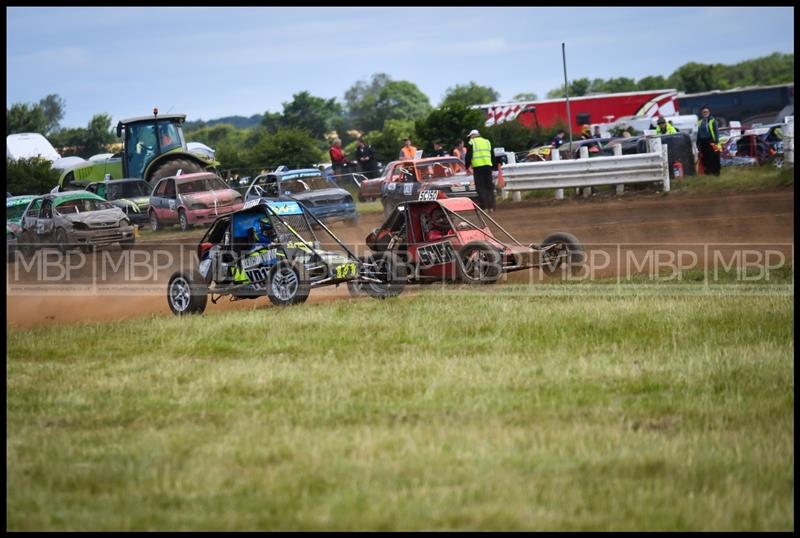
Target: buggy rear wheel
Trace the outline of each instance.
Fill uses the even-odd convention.
[[[474,241],[465,245],[459,252],[459,259],[457,265],[460,281],[469,284],[492,284],[496,282],[502,274],[502,266],[500,253],[496,247],[485,241]]]
[[[170,278],[167,291],[167,298],[170,308],[174,314],[180,316],[190,314],[200,314],[204,312],[207,304],[207,287],[204,283],[200,274],[196,270],[191,272],[183,271],[176,271]]]
[[[269,277],[267,294],[270,301],[277,306],[286,306],[296,304],[300,304],[306,301],[310,292],[310,284],[304,267],[299,263],[295,263],[285,260],[275,265],[271,271]]]

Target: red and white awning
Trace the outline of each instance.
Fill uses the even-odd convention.
[[[490,127],[496,124],[501,124],[507,121],[512,121],[522,112],[535,108],[531,105],[512,104],[510,105],[492,106],[487,108],[486,111],[487,117],[485,123],[485,127]]]

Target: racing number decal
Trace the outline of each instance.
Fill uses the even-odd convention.
[[[357,276],[357,268],[355,263],[346,263],[336,267],[336,279],[343,279],[348,278],[348,275],[355,277]]]
[[[408,183],[403,185],[403,194],[404,196],[408,196],[412,195],[414,186],[412,183]]]
[[[438,194],[438,190],[424,190],[419,192],[418,200],[423,201],[432,201],[437,199]]]
[[[448,240],[446,242],[428,245],[418,248],[417,251],[420,261],[421,266],[426,267],[447,263],[455,259],[455,252],[452,245]]]
[[[269,277],[269,273],[270,269],[266,267],[260,267],[244,271],[252,283],[252,287],[259,290],[266,288],[266,283]]]

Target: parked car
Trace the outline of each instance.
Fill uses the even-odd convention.
[[[17,248],[18,239],[22,230],[21,225],[22,218],[29,204],[37,196],[33,195],[23,195],[19,196],[7,197],[7,207],[6,211],[7,227],[6,240],[7,238],[7,253],[9,256],[6,260],[10,261],[10,256]]]
[[[252,299],[266,296],[274,305],[283,306],[304,303],[312,288],[355,282],[373,298],[382,299],[398,295],[404,289],[405,277],[396,272],[397,267],[386,264],[382,254],[365,260],[358,258],[329,230],[324,231],[342,250],[338,251],[323,250],[311,224],[317,220],[304,206],[293,200],[271,200],[256,198],[245,203],[244,208],[230,215],[217,218],[201,239],[198,246],[199,268],[178,270],[170,277],[167,289],[168,305],[175,315],[200,314],[205,310],[209,294],[214,302],[227,295],[233,300]]]
[[[540,244],[523,245],[508,233],[489,215],[468,198],[449,198],[435,191],[423,191],[418,200],[399,203],[383,224],[366,237],[366,244],[374,253],[395,256],[406,269],[407,283],[427,283],[437,281],[459,281],[471,284],[492,284],[504,273],[537,267],[549,274],[559,269],[563,265],[579,266],[584,263],[585,255],[583,246],[573,235],[562,232],[551,234]]]
[[[151,187],[147,182],[141,179],[133,178],[126,178],[92,183],[86,187],[86,190],[98,195],[124,211],[132,223],[140,226],[149,222],[148,208],[149,210]]]
[[[190,229],[193,225],[210,223],[220,216],[232,213],[243,207],[243,196],[231,188],[216,174],[208,172],[196,173],[162,178],[155,186],[150,197],[149,218],[152,230],[156,231],[168,225],[179,224],[182,231]]]
[[[21,229],[18,239],[18,246],[24,255],[30,255],[38,248],[45,246],[53,246],[63,253],[70,249],[79,247],[87,251],[96,246],[106,246],[117,242],[124,249],[131,248],[135,241],[134,227],[123,211],[95,194],[85,191],[69,191],[58,193],[52,193],[34,198],[27,206],[20,225]]]
[[[318,219],[327,224],[332,222],[343,221],[354,223],[358,220],[355,203],[351,194],[344,189],[338,187],[336,183],[322,175],[317,168],[303,169],[275,172],[257,176],[252,182],[245,195],[245,200],[250,200],[262,198],[275,199],[292,199],[301,203]]]
[[[473,176],[467,173],[464,163],[456,157],[446,156],[412,160],[393,161],[387,165],[382,176],[375,179],[362,181],[359,198],[363,201],[378,198],[382,201],[385,217],[389,215],[400,202],[416,200],[421,191],[434,190],[443,192],[450,197],[465,197],[477,199],[477,193]]]

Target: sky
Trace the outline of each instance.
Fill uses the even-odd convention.
[[[67,102],[61,127],[85,127],[95,113],[111,114],[114,124],[118,119],[150,114],[155,105],[161,113],[186,113],[188,121],[283,111],[282,104],[301,91],[343,102],[344,92],[359,80],[369,80],[374,73],[388,73],[392,79],[414,82],[436,107],[449,87],[472,82],[498,90],[501,101],[510,101],[517,93],[534,92],[541,98],[564,82],[561,43],[566,43],[568,79],[627,77],[637,79],[650,75],[668,75],[687,62],[731,64],[776,52],[794,53],[794,9],[790,7],[611,8],[455,7],[371,8],[363,7],[298,7],[47,8],[7,7],[7,107],[19,102],[34,103],[54,92]]]

